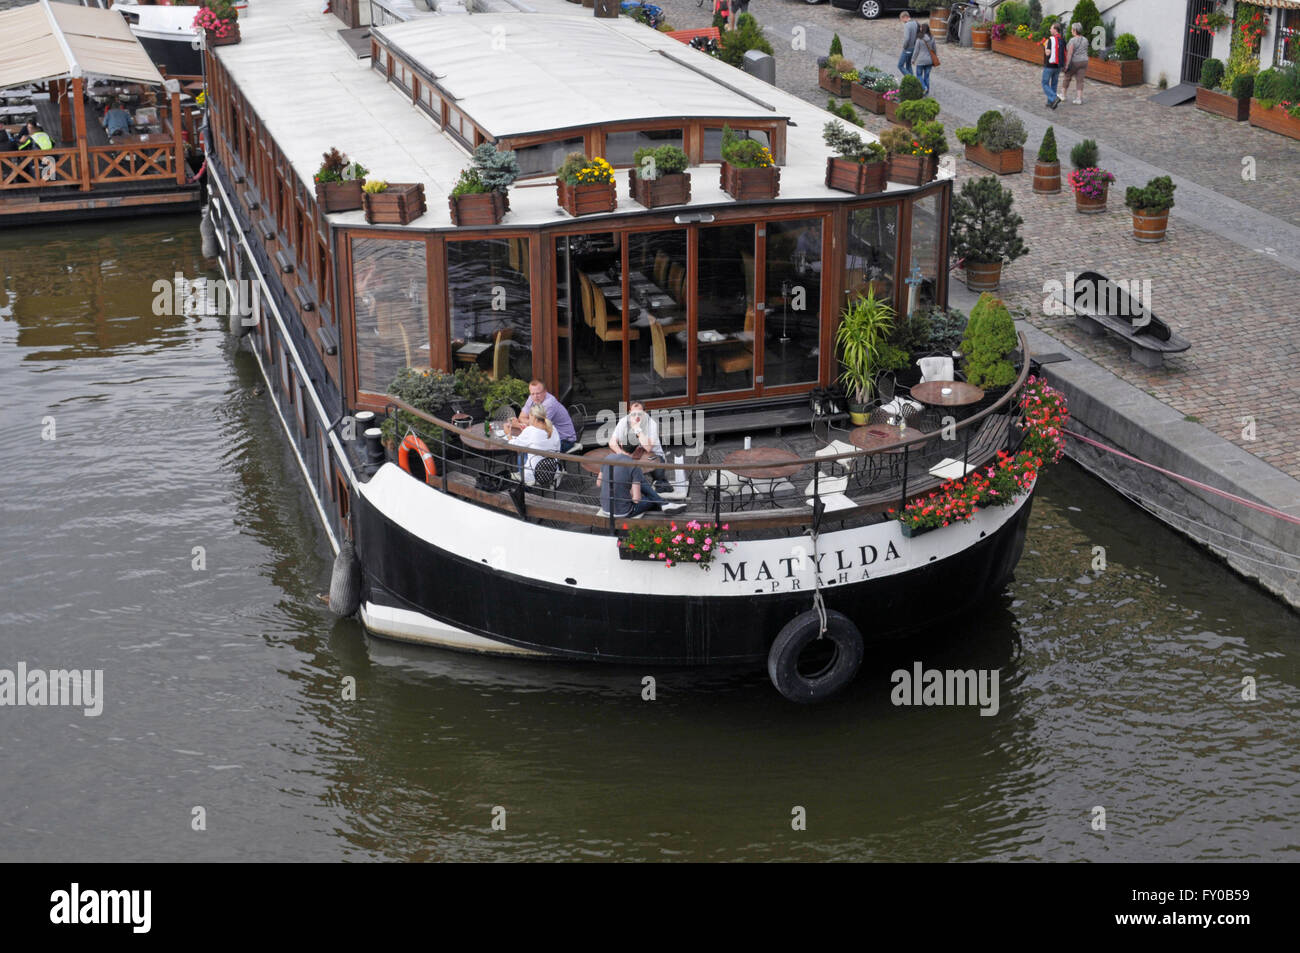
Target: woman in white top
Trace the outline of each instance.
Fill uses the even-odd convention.
[[[561,440],[558,432],[547,418],[545,408],[540,404],[534,404],[530,410],[529,425],[517,436],[509,440],[512,445],[533,449],[559,452]],[[535,467],[544,458],[538,454],[529,453],[523,463],[525,484],[532,485],[535,481]]]

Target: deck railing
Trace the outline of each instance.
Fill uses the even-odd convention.
[[[154,178],[176,178],[174,142],[170,138],[166,141],[139,143],[124,142],[116,145],[90,147],[88,151],[91,167],[92,184],[115,182],[142,181]]]
[[[1021,440],[1021,396],[1031,369],[1026,339],[1020,335],[1022,361],[1017,379],[1007,392],[989,406],[939,429],[905,431],[909,435],[874,449],[823,455],[766,464],[746,464],[742,469],[749,474],[801,465],[793,476],[766,478],[754,475],[738,479],[725,462],[677,463],[671,457],[666,463],[616,461],[604,465],[683,472],[689,485],[686,495],[671,500],[688,504],[684,510],[669,515],[650,511],[637,521],[651,525],[695,518],[728,523],[734,533],[759,530],[793,530],[823,523],[884,519],[887,509],[901,509],[909,500],[933,490],[950,479],[930,472],[941,459],[952,459],[979,469],[995,459],[999,450],[1012,450]],[[557,524],[562,528],[615,533],[626,519],[601,514],[593,477],[582,468],[594,462],[584,456],[517,447],[505,441],[474,432],[470,444],[459,439],[463,431],[394,397],[390,405],[445,431],[432,451],[438,467],[434,487],[480,505],[505,510],[525,520]],[[521,480],[515,455],[527,453],[555,460],[563,473],[558,489],[537,490]]]
[[[80,184],[81,172],[78,149],[74,147],[45,150],[28,150],[0,153],[0,190],[34,188],[40,188],[53,185]]]

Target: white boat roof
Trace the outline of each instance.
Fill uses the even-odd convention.
[[[537,13],[425,15],[406,23],[374,28],[430,67],[435,79],[464,100],[456,105],[495,134],[526,125],[536,129],[562,129],[581,123],[650,118],[716,116],[788,118],[786,150],[778,201],[844,199],[846,195],[824,186],[827,150],[821,136],[830,113],[628,18],[599,19],[589,9],[560,0],[528,0]],[[309,190],[324,153],[335,147],[370,170],[369,177],[396,183],[424,183],[428,212],[404,229],[452,228],[447,199],[470,153],[340,39],[341,21],[321,12],[321,0],[283,0],[253,6],[251,15],[240,19],[241,43],[217,47],[214,51]],[[533,178],[513,186],[503,227],[528,227],[573,221],[557,204],[553,181]],[[735,204],[720,188],[716,162],[693,168],[691,207]],[[619,171],[617,216],[647,212],[629,196],[626,174]],[[334,226],[366,225],[362,211],[329,214]],[[769,110],[697,73],[696,69],[774,107]],[[629,59],[637,61],[634,74],[619,77]],[[504,49],[493,48],[494,27],[505,40]],[[533,82],[546,83],[545,96],[528,89]],[[586,216],[598,232],[602,216]],[[524,103],[537,115],[526,116],[517,104]],[[891,183],[888,191],[909,190]]]
[[[193,21],[199,9],[197,5],[175,6],[142,5],[134,2],[114,2],[112,9],[119,13],[130,13],[138,17],[136,25],[140,32],[165,36],[174,36],[178,39],[194,39],[199,32],[193,27]]]

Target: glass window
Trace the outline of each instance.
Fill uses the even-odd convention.
[[[639,336],[630,342],[630,365],[629,392],[633,399],[658,399],[684,396],[687,392],[687,234],[684,228],[633,234],[629,237],[629,286],[631,329]],[[612,289],[614,306],[622,311],[622,290]]]
[[[522,176],[539,175],[553,176],[570,152],[583,152],[584,142],[582,136],[568,139],[546,142],[517,149],[516,153]]]
[[[1278,20],[1277,33],[1275,45],[1275,60],[1277,66],[1287,66],[1300,61],[1300,9],[1278,9],[1276,13]]]
[[[765,388],[817,380],[821,322],[822,218],[769,222],[766,227],[765,337],[763,371]]]
[[[621,250],[617,236],[608,233],[556,237],[556,280],[557,304],[562,313],[561,324],[573,328],[573,338],[569,351],[573,384],[583,393],[590,420],[601,409],[615,409],[624,398],[622,367],[623,339],[621,301]],[[565,345],[561,338],[561,361],[565,360]],[[564,381],[567,372],[562,370],[560,377]]]
[[[707,393],[752,389],[754,383],[755,281],[755,225],[743,224],[703,228],[699,230],[697,297],[698,393]]]
[[[910,254],[907,272],[903,277],[907,290],[904,300],[904,313],[909,315],[918,309],[927,309],[937,301],[937,281],[940,264],[939,259],[940,237],[940,195],[936,193],[913,201],[912,213]]]
[[[447,273],[451,344],[456,366],[478,365],[494,380],[511,375],[527,381],[532,377],[531,294],[529,278],[530,240],[522,237],[447,242]]]
[[[705,128],[703,134],[703,146],[702,159],[706,162],[719,162],[721,157],[722,127],[715,128]],[[733,131],[741,138],[750,138],[759,142],[765,147],[771,149],[770,139],[766,132],[758,130],[750,130],[734,129]]]
[[[653,148],[663,145],[673,145],[680,148],[683,144],[683,134],[681,129],[668,129],[664,130],[635,130],[614,132],[606,134],[605,157],[613,166],[629,166],[633,164],[636,149],[647,147]]]
[[[845,302],[872,289],[877,297],[893,301],[896,264],[898,205],[879,205],[870,207],[854,209],[849,216],[845,261]]]
[[[358,238],[352,241],[354,295],[356,323],[358,379],[360,390],[383,395],[391,382],[404,367],[428,368],[429,364],[426,249],[423,241]]]

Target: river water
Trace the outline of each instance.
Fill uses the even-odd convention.
[[[328,588],[330,556],[248,355],[232,351],[219,316],[153,316],[154,280],[214,273],[201,256],[196,218],[141,222],[0,233],[0,404],[7,412],[0,434],[0,667],[103,669],[105,703],[98,718],[70,708],[0,707],[0,860],[677,859],[1103,860],[1300,859],[1296,790],[1300,745],[1300,626],[1295,615],[1068,463],[1045,474],[1016,581],[976,617],[929,638],[869,653],[858,681],[841,699],[810,709],[783,702],[760,672],[660,672],[476,658],[369,639],[355,622],[333,620],[317,596]],[[927,668],[997,668],[1000,710],[987,718],[972,707],[906,707],[890,704],[891,673],[919,661]],[[641,699],[644,674],[657,677],[656,700]],[[1093,570],[1093,546],[1105,547],[1106,569]],[[1244,677],[1255,679],[1257,700],[1242,700]],[[791,829],[796,807],[806,812],[806,830]],[[495,807],[504,808],[505,830],[491,829]],[[356,700],[343,699],[346,677],[355,678]]]

